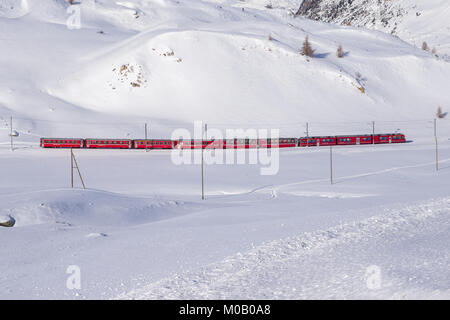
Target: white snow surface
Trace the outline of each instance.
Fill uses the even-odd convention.
[[[359,28],[330,25],[293,16],[297,1],[172,0],[84,1],[70,8],[66,1],[0,0],[0,223],[13,218],[17,224],[11,228],[0,227],[0,243],[3,249],[0,261],[0,299],[139,299],[210,298],[339,299],[449,299],[450,277],[449,227],[450,123],[448,117],[438,119],[439,171],[435,170],[434,118],[438,106],[448,113],[450,64],[390,34]],[[305,136],[307,121],[309,135],[370,134],[374,120],[376,132],[405,132],[408,144],[337,147],[333,149],[334,184],[330,184],[329,148],[296,148],[280,151],[278,174],[270,176],[260,175],[260,165],[205,165],[206,200],[200,200],[200,165],[174,165],[169,151],[119,150],[74,150],[87,189],[83,189],[75,171],[75,189],[70,188],[70,150],[39,149],[39,137],[78,137],[143,138],[144,123],[148,124],[150,137],[170,137],[175,128],[193,129],[193,120],[205,120],[209,129],[248,128],[279,129],[282,136]],[[78,266],[81,273],[81,289],[67,288],[69,266]],[[381,271],[380,288],[367,286],[366,271],[375,266]],[[307,59],[298,53],[307,34],[316,51],[315,59]],[[73,10],[81,12],[81,29],[69,29],[65,23]],[[19,137],[14,137],[14,151],[10,151],[10,115]],[[347,55],[339,60],[334,53],[341,43]]]

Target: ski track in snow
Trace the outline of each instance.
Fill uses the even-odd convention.
[[[442,239],[450,239],[450,197],[432,200],[398,209],[392,209],[367,219],[340,225],[326,230],[303,234],[299,236],[269,242],[244,253],[240,253],[198,270],[178,274],[120,295],[118,299],[264,299],[359,298],[418,299],[427,298],[450,299],[450,253],[446,242],[442,244]],[[374,265],[381,270],[381,287],[372,290],[368,289],[366,273],[367,268]]]
[[[316,183],[325,182],[329,180],[329,178],[322,179],[307,180],[285,184],[277,185],[271,185],[261,186],[253,189],[246,192],[238,193],[226,193],[227,196],[235,196],[248,195],[256,193],[265,192],[269,190],[270,194],[270,198],[274,199],[278,197],[278,193],[283,189],[300,185]],[[339,177],[335,177],[335,183],[351,179],[364,177],[383,174],[388,173],[399,170],[406,169],[411,169],[435,165],[435,162],[426,162],[428,163],[414,164],[416,165],[401,166],[393,167],[381,170],[359,174]],[[441,164],[446,163],[450,161],[450,159],[442,159],[438,161]],[[352,197],[366,196],[368,195],[351,194],[346,195]],[[308,196],[313,195],[306,193],[302,195]],[[326,194],[321,196],[327,196]]]

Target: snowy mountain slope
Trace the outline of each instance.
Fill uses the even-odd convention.
[[[315,20],[353,26],[361,26],[390,33],[398,36],[402,39],[420,48],[424,41],[428,43],[430,50],[435,47],[439,55],[450,55],[450,24],[448,17],[450,14],[450,3],[445,0],[397,0],[383,1],[361,0],[346,1],[330,0],[307,0],[302,2],[297,13],[299,15],[307,17]]]
[[[81,29],[67,29],[66,22],[70,15],[66,1],[12,1],[16,14],[3,5],[1,24],[2,31],[0,65],[4,71],[0,77],[0,112],[7,126],[7,116],[14,115],[24,134],[22,138],[31,141],[42,135],[78,136],[84,131],[87,135],[122,136],[124,130],[117,130],[114,126],[93,128],[83,124],[89,122],[142,122],[142,116],[161,126],[152,130],[156,136],[170,136],[171,128],[197,119],[229,125],[268,122],[274,124],[313,121],[354,121],[432,118],[438,106],[450,105],[446,82],[450,75],[450,67],[432,56],[388,35],[349,27],[340,27],[313,22],[287,14],[288,2],[273,2],[274,10],[263,7],[256,9],[249,5],[264,2],[208,1],[138,1],[118,2],[86,0],[79,4]],[[298,53],[307,34],[318,54],[310,61]],[[341,42],[348,53],[343,60],[335,56],[336,48]],[[73,124],[61,126],[57,122],[69,120]],[[136,132],[135,128],[128,128],[126,132]],[[247,4],[244,11],[238,6]]]
[[[329,108],[336,100],[341,102],[333,108],[333,119],[344,120],[359,114],[376,116],[374,109],[383,111],[385,118],[407,116],[413,103],[416,107],[417,116],[426,117],[433,105],[447,104],[447,97],[435,95],[434,90],[443,92],[448,75],[446,69],[442,70],[441,63],[423,55],[418,59],[408,46],[381,34],[355,34],[355,32],[314,27],[313,42],[318,52],[318,59],[310,62],[298,54],[298,45],[309,31],[303,32],[298,28],[255,22],[240,21],[216,26],[212,24],[181,27],[179,21],[176,28],[166,27],[142,33],[106,54],[87,63],[87,70],[95,70],[96,77],[91,76],[85,69],[61,83],[60,87],[53,90],[55,95],[72,103],[103,112],[106,105],[109,112],[152,115],[162,118],[168,114],[178,120],[189,120],[202,119],[209,122],[233,122],[238,112],[241,120],[263,121],[270,118],[275,122],[286,121],[288,113],[290,121],[300,121],[304,119],[330,119],[323,114],[330,114]],[[121,66],[129,63],[134,65],[135,72],[144,79],[141,88],[129,87],[134,78],[127,78],[124,82],[110,79]],[[344,42],[351,55],[343,61],[338,61],[333,52],[338,42]],[[357,71],[364,75],[366,94],[361,94],[356,76]],[[423,91],[413,97],[397,94],[420,86]],[[424,67],[433,75],[433,79],[419,76]],[[274,42],[267,39],[267,26],[273,31]],[[372,42],[360,49],[359,44],[369,38]],[[399,82],[399,77],[407,72],[413,75]],[[389,46],[392,52],[384,52],[383,46]],[[210,101],[214,101],[214,107],[210,107]],[[431,82],[435,88],[428,88]],[[315,88],[321,88],[322,95]]]

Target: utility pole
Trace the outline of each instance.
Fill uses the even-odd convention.
[[[332,147],[330,144],[330,184],[333,184],[333,162],[332,151]]]
[[[202,189],[202,200],[205,200],[204,191],[204,152],[203,148],[204,140],[204,134],[202,131],[202,135],[201,152],[201,171]],[[207,135],[207,124],[205,124],[204,131]]]
[[[145,123],[145,148],[147,153],[148,151],[148,147],[147,149],[148,143],[147,139],[148,141],[147,127],[147,123]]]
[[[372,144],[374,144],[375,127],[375,121],[372,121]]]
[[[71,150],[71,185],[73,189],[74,187],[74,178],[73,176],[74,168],[76,168],[78,172],[83,188],[84,189],[86,189],[83,179],[80,172],[79,167],[74,154],[73,151],[72,147]]]
[[[434,136],[437,137],[437,119],[434,119]]]
[[[74,169],[73,162],[73,150],[71,147],[71,188],[75,187],[74,186],[73,170]]]
[[[439,169],[439,161],[438,146],[437,129],[437,121],[438,120],[434,119],[434,126],[435,144],[435,149],[436,167],[436,171],[440,170]]]
[[[309,136],[309,124],[310,123],[306,122],[306,133],[307,139]]]
[[[12,128],[13,124],[13,119],[11,115],[10,120],[10,139],[11,151],[13,151],[13,126]]]

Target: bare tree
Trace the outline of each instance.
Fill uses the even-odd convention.
[[[422,50],[426,51],[430,50],[429,49],[427,42],[424,41],[422,45]]]
[[[440,106],[439,106],[436,114],[437,118],[444,118],[444,113],[443,115],[442,110]]]
[[[437,50],[434,46],[431,52],[435,55],[437,54]]]
[[[309,39],[307,35],[304,41],[302,47],[301,54],[302,54],[309,57],[313,58],[315,50],[313,50],[309,41]]]
[[[339,45],[339,46],[337,50],[336,54],[338,58],[343,58],[345,54],[344,55],[344,51],[342,45]]]

